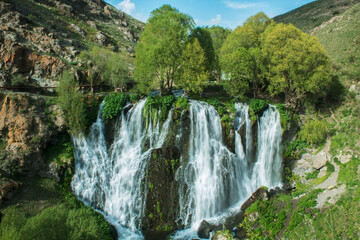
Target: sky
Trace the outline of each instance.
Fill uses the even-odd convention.
[[[290,11],[314,0],[105,0],[106,2],[127,13],[140,21],[146,22],[153,10],[160,7],[165,4],[169,4],[177,9],[181,12],[189,15],[194,19],[197,26],[207,26],[218,25],[227,28],[234,29],[239,26],[249,17],[257,13],[262,11],[271,18]]]

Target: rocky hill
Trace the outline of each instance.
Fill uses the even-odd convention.
[[[21,80],[32,86],[56,86],[55,78],[69,65],[76,69],[81,68],[77,57],[80,52],[96,46],[105,47],[113,51],[121,51],[133,56],[134,48],[144,27],[144,24],[101,0],[81,0],[77,1],[65,0],[6,0],[0,2],[0,86],[12,86],[11,82],[14,76],[20,76]]]

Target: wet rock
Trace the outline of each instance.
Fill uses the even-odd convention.
[[[197,235],[201,238],[208,238],[206,239],[210,238],[210,234],[214,229],[215,227],[209,223],[205,220],[203,220],[200,225],[197,231]]]
[[[262,188],[258,188],[244,203],[241,207],[241,211],[245,212],[248,207],[249,207],[259,199],[263,201],[264,200],[268,200],[268,191],[264,188],[260,187]]]
[[[176,222],[177,221],[179,205],[178,200],[178,185],[175,179],[175,173],[179,166],[180,152],[178,148],[174,146],[166,148],[153,149],[151,153],[145,176],[143,180],[143,191],[147,196],[145,211],[145,216],[142,222],[142,229],[146,231],[171,231],[179,228]]]

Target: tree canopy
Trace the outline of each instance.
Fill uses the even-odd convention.
[[[316,37],[312,37],[291,25],[279,24],[273,27],[268,28],[264,34],[263,52],[269,60],[269,92],[273,95],[285,94],[285,103],[296,108],[305,97],[315,96],[319,97],[324,95],[326,88],[330,82],[330,60],[327,53],[320,44]]]
[[[164,5],[152,12],[139,43],[135,49],[136,56],[135,63],[135,70],[134,77],[139,86],[139,90],[143,92],[147,92],[154,87],[159,87],[161,96],[165,92],[170,90],[179,75],[180,59],[187,42],[188,34],[194,26],[194,22],[192,18],[185,14],[181,13],[176,9],[168,5]]]
[[[178,82],[178,85],[188,92],[201,93],[203,89],[203,87],[208,81],[209,72],[206,70],[207,62],[206,55],[197,38],[195,38],[187,44],[183,52],[180,63],[181,63],[181,73],[180,78]]]

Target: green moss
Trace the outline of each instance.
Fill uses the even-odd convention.
[[[156,207],[157,213],[160,213],[161,209],[160,208],[160,202],[158,201],[156,201]]]
[[[155,216],[151,213],[148,215],[150,219],[151,219]]]
[[[150,191],[152,191],[154,187],[154,186],[149,180],[149,185],[148,183]]]

